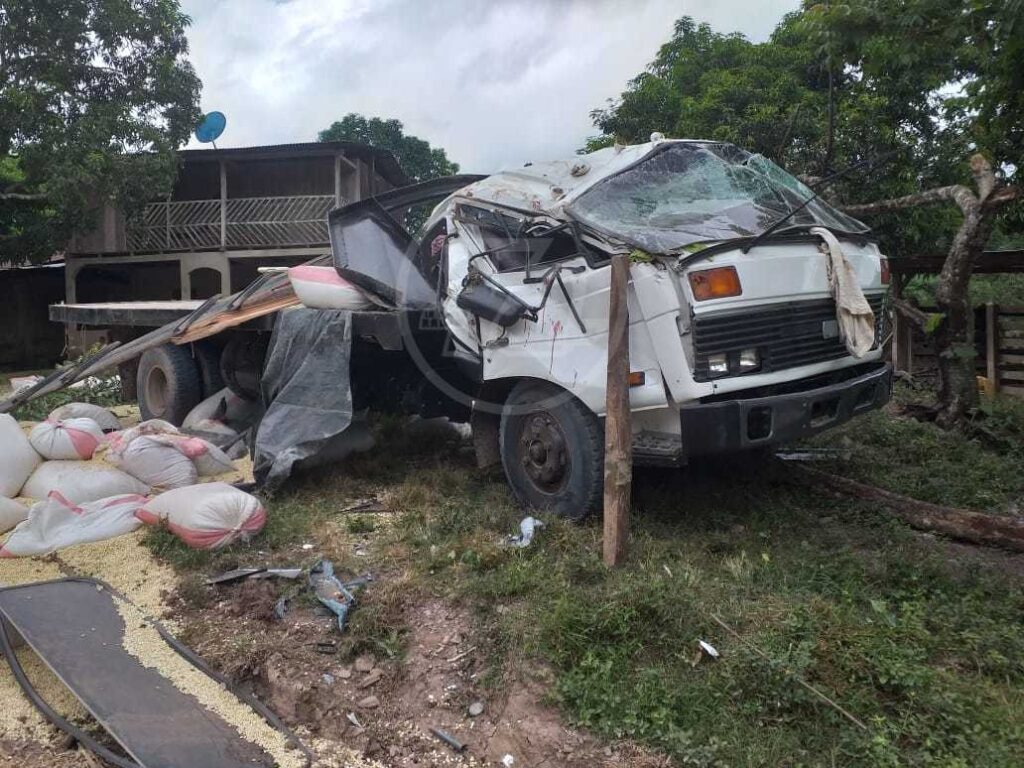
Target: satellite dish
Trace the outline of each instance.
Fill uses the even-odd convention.
[[[195,131],[195,135],[198,141],[202,143],[213,143],[216,150],[215,140],[220,137],[226,126],[226,117],[221,111],[214,111],[205,115],[203,119]]]

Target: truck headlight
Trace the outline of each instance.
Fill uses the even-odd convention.
[[[708,369],[710,377],[715,377],[727,375],[729,371],[728,358],[726,354],[722,353],[708,356]]]
[[[752,371],[760,367],[761,363],[759,353],[756,348],[742,350],[739,355],[738,366],[740,373]]]

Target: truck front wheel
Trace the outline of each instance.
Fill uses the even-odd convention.
[[[574,520],[581,519],[599,509],[603,487],[603,436],[600,420],[576,398],[563,390],[542,382],[521,382],[514,387],[505,403],[501,418],[499,440],[502,462],[507,479],[517,499],[526,507],[549,512]]]

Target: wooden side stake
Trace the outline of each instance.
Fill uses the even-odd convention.
[[[999,389],[999,341],[998,308],[993,302],[987,302],[986,307],[986,375],[990,383],[991,393],[995,394]]]
[[[629,269],[629,255],[621,254],[612,257],[610,272],[609,317],[606,417],[605,428],[604,514],[604,531],[603,552],[605,565],[613,568],[624,560],[628,548],[630,500],[632,476],[632,435],[629,399],[629,340],[627,300]]]

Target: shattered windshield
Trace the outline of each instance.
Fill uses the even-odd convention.
[[[727,144],[676,144],[671,144],[627,170],[598,184],[571,205],[571,213],[582,222],[616,235],[651,253],[668,253],[693,243],[756,236],[814,194],[809,188],[768,159]],[[845,232],[865,232],[869,228],[817,198],[793,216],[786,226],[822,226]]]

